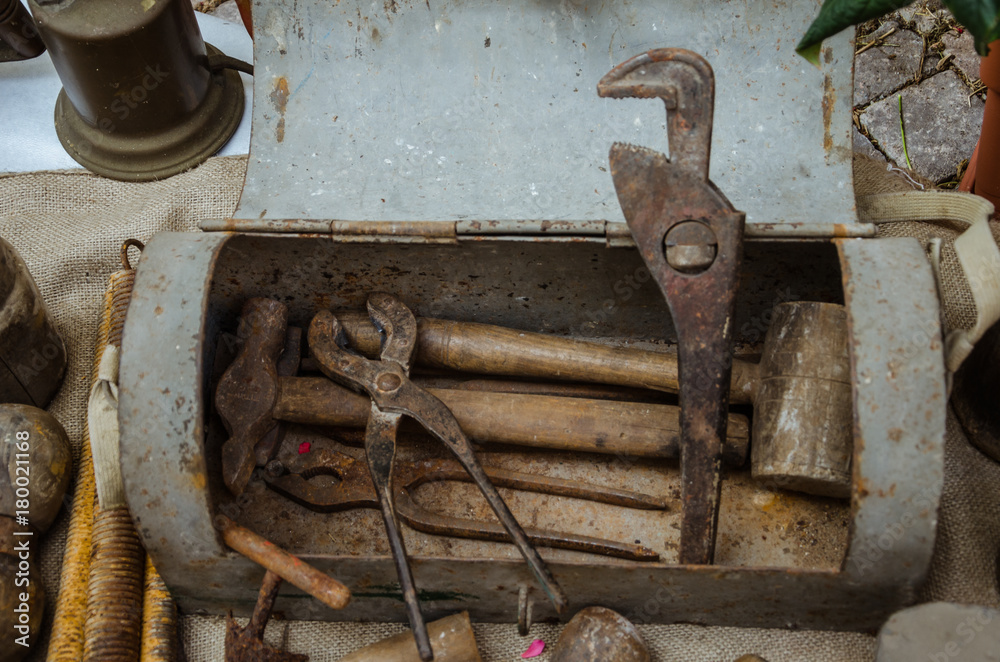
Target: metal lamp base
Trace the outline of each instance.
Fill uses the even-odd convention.
[[[201,104],[184,122],[155,133],[141,134],[115,132],[113,124],[96,127],[85,121],[73,106],[64,89],[59,94],[55,108],[55,128],[62,145],[73,159],[91,171],[113,179],[125,181],[149,181],[161,179],[183,172],[201,163],[215,153],[232,137],[242,118],[245,103],[244,88],[238,71],[223,69],[213,73],[209,90]],[[206,44],[210,57],[220,52]]]

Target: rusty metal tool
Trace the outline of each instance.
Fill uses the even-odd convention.
[[[342,609],[350,602],[350,590],[340,582],[306,563],[250,530],[240,526],[224,515],[218,513],[212,522],[220,532],[226,545],[312,596],[332,609]]]
[[[323,377],[295,377],[300,360],[299,330],[294,327],[283,328],[288,313],[283,303],[261,299],[248,299],[242,310],[238,352],[227,368],[221,368],[232,353],[230,336],[219,342],[218,381],[215,397],[218,412],[231,437],[223,448],[224,481],[237,493],[254,466],[265,466],[274,456],[285,430],[280,421],[339,427],[365,427],[370,413],[370,400]],[[680,409],[672,405],[609,401],[605,399],[563,397],[541,393],[493,392],[474,389],[433,388],[420,381],[420,386],[445,403],[467,435],[477,441],[638,457],[676,458],[679,454]],[[731,413],[724,458],[728,465],[743,466],[749,448],[749,426],[745,416]],[[284,337],[284,350],[275,362],[276,344]]]
[[[242,494],[256,464],[255,445],[266,437],[275,435],[276,422],[269,414],[277,398],[278,384],[277,366],[285,346],[288,308],[277,301],[261,298],[251,298],[244,304],[238,329],[238,337],[243,339],[243,347],[236,359],[224,374],[216,391],[215,405],[230,435],[222,446],[222,471],[225,484],[235,495]]]
[[[286,465],[276,462],[269,465],[264,479],[270,488],[305,507],[321,513],[337,512],[361,507],[378,508],[380,504],[371,475],[363,463],[348,455],[329,448],[314,448],[308,453],[299,455]],[[397,518],[414,529],[425,533],[483,540],[511,542],[511,538],[498,523],[472,520],[441,515],[428,511],[415,502],[411,492],[425,483],[440,481],[472,482],[471,477],[456,460],[431,459],[422,461],[397,463],[393,476],[393,496]],[[664,510],[669,507],[666,499],[627,490],[601,487],[582,482],[484,467],[485,474],[495,486],[582,499],[643,510]],[[637,561],[658,561],[659,554],[645,546],[541,529],[526,528],[525,532],[535,546],[567,549],[605,555]],[[333,476],[339,480],[336,484],[311,482],[317,476]]]
[[[375,292],[368,299],[369,314],[386,334],[379,362],[348,353],[337,344],[343,336],[338,320],[330,311],[321,311],[311,321],[308,332],[308,344],[324,373],[332,379],[367,392],[373,400],[366,433],[365,450],[401,584],[410,622],[422,659],[431,660],[433,655],[420,609],[402,538],[399,532],[392,500],[391,479],[396,433],[403,414],[412,417],[447,446],[470,475],[517,546],[541,585],[560,613],[567,608],[567,600],[562,590],[478,462],[468,440],[450,411],[439,399],[414,385],[408,378],[409,366],[416,342],[416,321],[411,311],[394,296]]]
[[[610,149],[611,172],[623,213],[644,261],[667,300],[679,339],[679,370],[682,435],[681,450],[683,510],[679,561],[683,564],[711,564],[713,559],[720,489],[720,469],[732,365],[732,328],[745,218],[708,179],[714,103],[714,76],[708,61],[691,51],[670,48],[648,51],[616,67],[598,82],[598,95],[613,98],[660,98],[666,106],[670,160],[662,153],[646,148],[616,143]]]
[[[280,576],[268,569],[265,574],[251,618],[245,627],[240,627],[232,616],[232,611],[228,614],[226,622],[225,651],[225,662],[308,662],[308,655],[287,652],[278,650],[263,641],[263,636],[275,602],[282,580]]]

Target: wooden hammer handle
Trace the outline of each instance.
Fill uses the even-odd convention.
[[[424,366],[483,374],[603,383],[679,393],[677,354],[629,347],[614,347],[595,342],[524,331],[486,324],[419,318],[415,363]],[[352,348],[370,357],[378,356],[381,336],[365,313],[338,312],[337,316],[344,328]],[[743,404],[751,403],[756,384],[757,365],[738,360],[734,362],[730,401]]]
[[[680,434],[680,410],[677,406],[552,396],[430,388],[426,390],[440,399],[452,411],[463,430],[472,440],[562,450],[592,452],[633,457],[677,458],[679,454]],[[279,377],[279,395],[273,414],[275,419],[306,424],[347,427],[365,427],[370,409],[370,400],[324,378],[316,377]],[[723,459],[729,464],[737,467],[745,462],[749,444],[749,428],[746,416],[730,414]]]

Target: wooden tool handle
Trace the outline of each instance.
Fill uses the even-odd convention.
[[[432,643],[435,662],[482,662],[467,611],[429,623],[427,627]],[[412,633],[405,632],[373,644],[341,658],[338,662],[420,662]]]
[[[477,441],[637,457],[678,458],[680,438],[679,408],[675,406],[562,397],[431,388],[426,390],[443,401],[452,412],[467,435]],[[323,378],[279,378],[279,397],[273,413],[276,419],[307,424],[349,427],[365,427],[370,409],[370,400]],[[749,423],[744,415],[730,414],[724,454],[726,463],[737,467],[745,462],[749,445]]]
[[[486,324],[419,318],[415,362],[420,365],[482,374],[592,382],[665,391],[677,393],[679,389],[677,358],[674,353],[626,347],[614,347],[594,342],[523,331]],[[380,334],[365,313],[337,312],[352,347],[370,357],[377,357],[381,341]],[[737,403],[750,403],[755,386],[756,365],[734,360],[731,400]]]

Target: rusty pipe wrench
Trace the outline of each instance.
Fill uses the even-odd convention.
[[[642,257],[665,297],[678,335],[681,420],[682,516],[680,564],[712,564],[718,514],[722,444],[726,434],[727,408],[732,362],[731,343],[736,291],[741,260],[745,214],[736,210],[708,178],[714,102],[714,76],[708,61],[689,50],[666,48],[643,53],[614,68],[598,82],[598,95],[613,98],[660,98],[666,106],[670,159],[656,150],[617,143],[610,150],[611,173],[622,210]]]
[[[417,323],[411,311],[394,296],[375,292],[368,299],[368,310],[373,321],[385,334],[379,362],[348,353],[340,345],[344,336],[339,321],[331,311],[321,311],[313,318],[308,331],[309,346],[322,371],[330,378],[351,387],[363,389],[373,400],[365,437],[365,450],[397,569],[410,622],[422,660],[431,660],[433,655],[417,600],[416,592],[394,509],[390,484],[397,432],[402,414],[412,417],[448,447],[475,482],[559,612],[567,608],[566,596],[476,459],[471,446],[451,412],[440,400],[413,384],[408,377],[409,366],[416,344]]]

